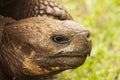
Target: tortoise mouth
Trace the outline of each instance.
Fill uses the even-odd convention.
[[[69,51],[65,52],[63,51],[59,51],[61,52],[57,52],[54,56],[50,56],[48,57],[52,58],[65,57],[78,57],[82,58],[83,56],[83,58],[89,56],[90,56],[90,52],[82,52],[82,53],[78,51]]]

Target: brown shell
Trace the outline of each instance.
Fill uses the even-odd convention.
[[[4,7],[0,10],[0,14],[1,14],[8,17],[13,17],[13,18],[18,20],[21,19],[31,17],[41,16],[45,15],[49,16],[62,20],[69,20],[73,18],[71,16],[61,4],[56,2],[57,1],[51,0],[15,0],[13,1],[8,5]]]

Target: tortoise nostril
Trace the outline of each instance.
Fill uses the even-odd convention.
[[[55,35],[57,36],[53,36],[52,39],[55,43],[60,44],[66,44],[70,41],[69,40],[67,37],[59,35]]]
[[[87,38],[89,39],[91,36],[90,32],[87,33]]]
[[[91,41],[91,35],[89,31],[85,31],[81,34],[86,38],[87,41]]]

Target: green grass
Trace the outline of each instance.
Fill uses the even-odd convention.
[[[83,24],[85,26],[91,31],[93,43],[93,49],[92,47],[91,57],[87,58],[86,62],[80,67],[76,69],[69,71],[63,72],[60,74],[61,80],[120,80],[120,0],[60,0],[68,10],[71,14],[76,22]]]

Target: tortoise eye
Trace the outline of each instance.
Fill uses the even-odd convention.
[[[60,44],[66,44],[70,41],[69,40],[67,37],[59,35],[55,35],[57,36],[53,36],[52,39],[55,43]]]

